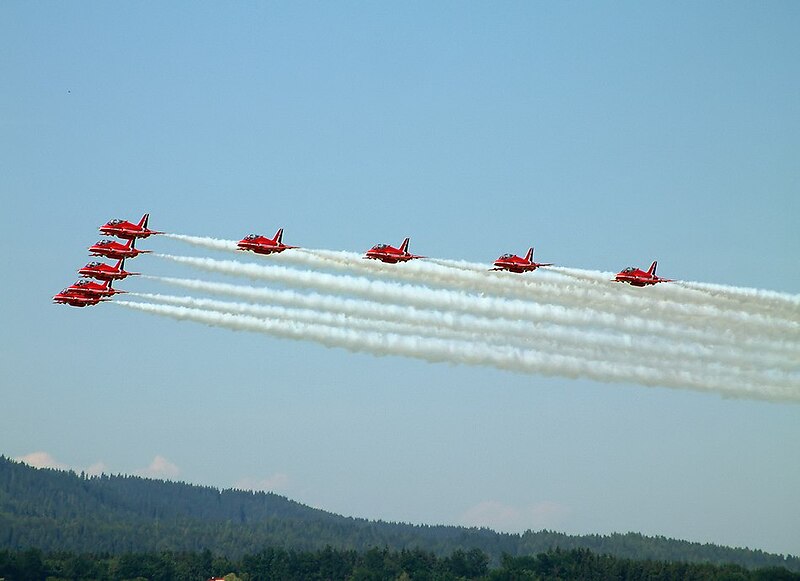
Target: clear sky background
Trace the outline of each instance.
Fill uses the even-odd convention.
[[[413,253],[483,262],[536,245],[538,259],[567,266],[614,271],[658,259],[661,276],[800,293],[800,5],[796,2],[406,2],[72,3],[7,1],[0,4],[0,265],[5,278],[0,290],[0,454],[82,470],[143,474],[223,487],[267,489],[339,514],[396,521],[474,525],[509,531],[546,528],[573,533],[635,532],[800,554],[800,405],[722,399],[695,392],[540,377],[366,355],[163,319],[107,305],[85,310],[49,305],[52,295],[74,281],[101,224],[114,216],[136,220],[147,210],[154,229],[232,239],[285,226],[287,244],[356,251],[411,235]],[[133,270],[182,276],[197,275],[144,255],[127,265]],[[198,252],[164,238],[151,238],[139,246],[178,254]],[[150,281],[131,278],[118,286],[138,292],[175,292]]]

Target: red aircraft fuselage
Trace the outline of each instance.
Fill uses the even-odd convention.
[[[108,280],[101,284],[91,280],[85,279],[81,279],[66,289],[71,293],[79,293],[87,296],[104,298],[112,296],[116,294],[122,294],[126,292],[111,288],[111,282],[113,281]]]
[[[620,282],[627,283],[633,286],[642,287],[650,285],[654,285],[661,282],[672,282],[672,279],[659,278],[656,274],[657,261],[654,261],[651,265],[647,272],[635,267],[628,267],[619,272],[615,277],[614,282]]]
[[[282,244],[283,228],[279,228],[273,239],[257,234],[251,234],[239,241],[237,245],[239,250],[250,251],[260,254],[267,255],[275,253],[279,253],[285,250],[298,247]]]
[[[163,232],[155,231],[148,229],[147,226],[149,219],[149,214],[145,214],[137,225],[125,220],[117,219],[111,220],[98,229],[103,235],[114,236],[125,239],[145,238],[155,234],[163,234]]]
[[[493,263],[495,267],[491,270],[505,270],[516,273],[522,273],[532,271],[540,267],[548,266],[552,266],[552,263],[537,263],[533,261],[533,257],[534,249],[531,247],[524,258],[513,254],[505,254],[501,256]]]
[[[59,304],[66,304],[72,306],[79,307],[92,306],[97,304],[102,301],[107,300],[99,296],[88,295],[70,288],[64,289],[53,297],[53,302]]]
[[[135,239],[131,238],[125,245],[115,241],[109,240],[101,240],[89,248],[90,254],[98,256],[104,256],[113,259],[117,259],[132,258],[137,256],[142,253],[148,253],[148,250],[141,250],[135,249]]]
[[[129,276],[139,275],[141,273],[133,272],[128,272],[124,270],[124,259],[119,259],[116,265],[111,265],[97,261],[91,262],[86,265],[78,271],[81,276],[105,281],[108,280],[121,280]]]
[[[409,238],[405,238],[399,248],[394,247],[386,244],[379,244],[374,246],[366,252],[363,258],[368,259],[379,260],[383,262],[392,264],[400,262],[406,262],[413,259],[424,258],[426,257],[410,254],[408,251]]]

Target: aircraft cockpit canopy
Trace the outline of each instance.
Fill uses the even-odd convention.
[[[86,268],[93,268],[101,266],[101,263],[97,261],[92,261],[94,262],[91,262],[86,265]]]
[[[112,242],[111,240],[105,239],[104,240],[98,241],[97,244],[101,246],[111,244]]]
[[[250,234],[244,239],[249,240],[254,240],[260,237],[260,235],[256,234]]]
[[[388,246],[387,244],[378,244],[373,247],[373,250],[383,250],[389,247]]]
[[[120,224],[124,221],[121,219],[116,218],[111,220],[107,223],[110,225],[115,225]]]
[[[631,273],[636,269],[633,267],[627,267],[621,272],[627,273]]]
[[[505,260],[513,258],[514,256],[513,254],[507,253],[509,254],[505,254],[500,257],[499,260]]]

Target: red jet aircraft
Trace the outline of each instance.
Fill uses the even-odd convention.
[[[540,267],[549,266],[553,263],[537,263],[533,261],[534,248],[531,247],[524,258],[511,254],[505,254],[499,257],[494,263],[495,268],[490,270],[505,270],[516,273],[522,273],[532,271]]]
[[[66,289],[65,290],[71,293],[79,293],[86,296],[102,298],[109,297],[118,294],[124,294],[125,291],[116,290],[111,287],[112,280],[107,280],[102,284],[92,281],[84,279],[81,279]]]
[[[283,228],[279,228],[273,239],[257,234],[250,234],[237,243],[239,250],[247,251],[251,251],[255,253],[267,255],[274,253],[279,253],[287,249],[298,248],[295,246],[289,246],[282,243]]]
[[[388,263],[392,263],[405,262],[414,259],[426,257],[410,254],[408,251],[409,238],[405,238],[399,248],[396,248],[386,244],[379,244],[374,246],[366,252],[364,258],[378,260]]]
[[[149,219],[149,214],[145,214],[137,225],[127,221],[119,219],[114,219],[99,228],[101,234],[127,239],[145,238],[155,234],[163,234],[163,232],[149,230],[147,227]]]
[[[119,259],[115,266],[104,263],[95,261],[87,264],[77,272],[82,276],[89,278],[94,278],[100,280],[120,280],[132,275],[139,275],[140,273],[124,271],[124,263],[125,259]]]
[[[634,286],[641,287],[649,285],[654,285],[661,282],[672,282],[672,279],[659,278],[656,274],[657,261],[654,261],[651,265],[647,272],[635,267],[628,267],[619,272],[613,281],[628,283]]]
[[[139,254],[151,252],[148,250],[141,250],[135,249],[135,237],[128,240],[127,244],[123,245],[115,241],[109,240],[101,240],[89,248],[90,254],[98,256],[104,256],[113,259],[133,258]]]
[[[66,304],[77,307],[93,306],[100,302],[108,300],[98,296],[93,296],[84,294],[80,291],[76,291],[70,288],[64,289],[53,297],[53,303]]]

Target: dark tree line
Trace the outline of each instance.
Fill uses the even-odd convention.
[[[529,557],[503,556],[499,567],[490,570],[487,555],[479,550],[456,551],[444,558],[418,549],[397,551],[375,548],[362,552],[327,548],[317,551],[294,551],[278,548],[271,548],[236,559],[215,555],[208,551],[175,553],[171,552],[112,555],[59,552],[46,555],[36,549],[15,552],[0,550],[0,577],[13,581],[116,581],[145,579],[152,581],[204,581],[213,577],[223,577],[235,581],[251,581],[272,579],[306,581],[395,580],[448,581],[468,580],[509,581],[632,580],[668,581],[735,581],[800,580],[800,575],[781,568],[749,570],[739,566],[633,560],[595,554],[585,549],[563,550],[557,549]]]
[[[781,567],[800,572],[800,559],[746,549],[739,549],[633,534],[571,536],[549,531],[527,532],[521,535],[497,533],[492,530],[446,526],[418,526],[344,517],[305,506],[275,494],[210,488],[129,476],[95,476],[48,469],[36,469],[0,456],[0,549],[20,550],[36,548],[49,553],[66,550],[74,554],[105,553],[113,556],[125,554],[200,553],[206,548],[228,559],[240,559],[245,555],[256,555],[267,546],[309,554],[329,548],[363,554],[375,547],[386,547],[392,551],[424,550],[444,559],[460,551],[480,550],[494,567],[500,564],[501,556],[524,557],[554,549],[585,549],[622,558],[733,564],[749,568]]]

